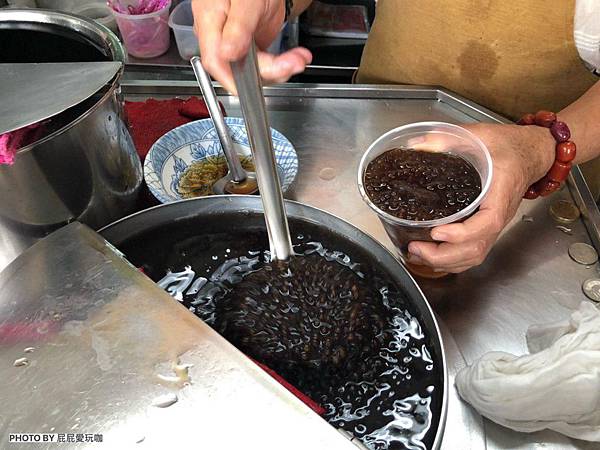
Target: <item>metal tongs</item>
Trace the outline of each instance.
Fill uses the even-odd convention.
[[[227,161],[228,169],[228,173],[214,184],[212,188],[215,194],[252,194],[258,190],[255,172],[246,172],[241,164],[240,159],[231,137],[210,78],[203,66],[199,57],[193,56],[190,61],[208,109],[224,153]]]
[[[270,243],[272,260],[286,260],[293,255],[293,251],[281,187],[277,170],[270,130],[257,62],[255,45],[252,41],[248,54],[240,60],[233,62],[231,66],[239,98],[240,104],[245,121],[257,176],[260,195],[262,200]]]

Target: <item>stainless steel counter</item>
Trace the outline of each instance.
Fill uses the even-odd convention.
[[[526,352],[525,333],[529,325],[563,319],[585,299],[581,289],[583,280],[598,274],[598,266],[586,267],[573,262],[566,251],[573,242],[591,242],[583,223],[579,221],[570,226],[571,235],[559,230],[548,213],[549,206],[559,198],[571,198],[570,190],[564,189],[550,198],[523,202],[518,212],[483,265],[466,273],[434,281],[418,280],[442,323],[451,376],[466,363],[470,363],[488,351],[498,350],[521,354]],[[271,125],[286,135],[295,146],[298,153],[300,166],[298,178],[286,197],[318,207],[342,217],[373,236],[389,248],[393,248],[378,219],[361,200],[355,182],[357,167],[362,154],[373,140],[385,131],[409,122],[436,120],[454,123],[503,122],[502,118],[470,102],[442,90],[416,87],[314,86],[301,85],[284,89],[275,87],[267,90],[267,103]],[[573,440],[549,431],[528,434],[514,432],[484,419],[452,392],[443,447],[448,450],[487,449],[525,449],[543,447],[550,450],[599,448],[596,444]],[[129,83],[124,89],[129,99],[198,95],[197,88],[187,81],[168,82]],[[221,99],[230,115],[241,115],[235,98],[222,95]],[[318,176],[324,168],[333,168],[334,178]],[[522,215],[530,216],[534,221],[522,221]]]
[[[155,449],[195,447],[205,449],[225,448],[278,450],[282,448],[300,450],[312,447],[339,450],[357,449],[353,443],[329,425],[212,329],[171,298],[166,292],[130,264],[98,235],[82,224],[74,222],[55,232],[26,251],[0,275],[0,370],[2,407],[0,411],[0,448],[90,448],[101,443],[108,449]],[[55,433],[54,442],[42,441],[29,445],[10,442],[9,433]]]
[[[441,321],[451,377],[461,367],[491,350],[500,350],[519,354],[526,351],[525,332],[530,324],[564,319],[585,298],[581,290],[581,281],[598,274],[598,266],[588,267],[574,263],[567,254],[568,245],[575,242],[591,242],[583,222],[573,223],[570,235],[556,228],[548,213],[549,205],[559,198],[571,198],[570,191],[566,189],[549,198],[524,203],[484,264],[466,273],[435,281],[419,281]],[[392,246],[377,218],[360,199],[355,180],[359,159],[370,143],[383,132],[406,123],[427,120],[438,120],[454,123],[501,122],[502,118],[472,103],[438,89],[413,87],[323,86],[293,85],[284,88],[273,87],[266,90],[271,125],[285,134],[296,147],[300,165],[298,178],[286,197],[318,207],[344,218],[376,238],[388,247]],[[443,447],[447,450],[488,449],[594,449],[599,445],[570,439],[550,431],[528,434],[516,433],[484,419],[451,392],[447,424]],[[199,90],[192,81],[150,81],[126,82],[122,89],[129,100],[199,95]],[[230,116],[240,116],[239,106],[235,98],[222,94],[221,98]],[[3,247],[4,237],[0,237],[0,261]],[[534,221],[521,221],[523,215],[530,216]],[[326,174],[319,175],[324,168],[330,168]],[[575,191],[579,201],[581,192]]]

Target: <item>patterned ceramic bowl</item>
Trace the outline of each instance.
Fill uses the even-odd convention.
[[[163,204],[184,198],[178,191],[179,181],[190,165],[211,156],[217,156],[223,154],[219,140],[211,119],[204,119],[183,125],[172,130],[165,134],[154,143],[145,159],[144,168],[145,181],[153,195]],[[283,192],[287,190],[296,177],[298,169],[298,160],[297,155],[291,143],[279,132],[271,128],[275,156]],[[232,139],[238,150],[242,155],[251,155],[244,119],[226,116],[225,121],[229,128]]]

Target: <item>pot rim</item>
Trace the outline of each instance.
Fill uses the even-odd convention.
[[[445,347],[437,317],[425,295],[413,277],[396,256],[376,239],[368,233],[360,229],[348,221],[322,209],[294,200],[283,199],[286,205],[291,205],[295,208],[312,210],[317,213],[330,217],[346,226],[355,230],[367,238],[373,246],[377,247],[387,256],[393,260],[401,267],[402,271],[410,280],[417,293],[421,297],[424,306],[432,321],[434,330],[440,346],[440,356],[442,364],[443,388],[442,402],[440,410],[440,415],[435,437],[431,449],[440,449],[447,421],[449,397],[449,379]],[[184,199],[172,202],[161,204],[133,213],[99,229],[97,232],[102,235],[111,228],[120,224],[158,209],[164,209],[175,208],[179,205],[188,202],[209,202],[217,200],[226,200],[232,203],[237,198],[248,201],[260,202],[260,197],[252,195],[211,195],[213,196]],[[189,215],[179,219],[193,216]],[[307,216],[304,220],[310,220]],[[297,216],[302,219],[301,215]]]
[[[65,28],[72,32],[82,34],[108,50],[113,61],[121,62],[122,66],[110,82],[110,89],[88,109],[72,121],[41,139],[17,150],[17,154],[25,153],[76,126],[99,108],[114,93],[123,74],[126,60],[126,53],[123,46],[116,35],[105,26],[91,19],[80,15],[44,9],[11,9],[0,10],[0,23],[23,23],[38,24]]]

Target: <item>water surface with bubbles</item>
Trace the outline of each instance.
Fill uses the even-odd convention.
[[[326,409],[324,417],[333,427],[344,429],[359,438],[370,449],[427,449],[432,445],[440,415],[442,392],[441,369],[430,338],[423,328],[416,312],[399,288],[363,254],[354,254],[339,241],[322,238],[317,228],[302,224],[301,230],[293,224],[296,257],[285,265],[271,263],[263,230],[234,236],[225,233],[164,239],[153,244],[168,249],[161,254],[158,248],[141,250],[135,242],[122,249],[132,262],[143,266],[145,272],[194,313],[212,326],[246,354],[267,365]]]

